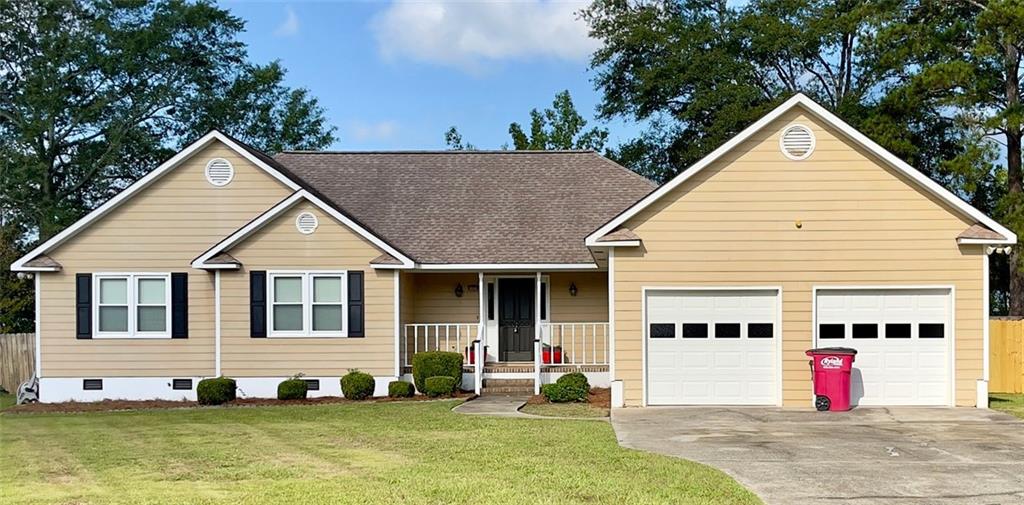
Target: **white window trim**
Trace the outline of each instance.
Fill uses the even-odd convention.
[[[348,291],[347,270],[279,270],[268,272],[267,293],[267,306],[268,338],[348,338]],[[331,330],[323,331],[313,331],[312,326],[313,286],[312,278],[330,276],[341,277],[342,328],[340,332]],[[300,277],[302,285],[302,313],[303,329],[299,331],[282,331],[274,330],[274,280],[278,277]],[[337,305],[331,303],[325,305]]]
[[[171,275],[167,272],[104,272],[92,274],[92,293],[93,301],[91,309],[93,321],[92,336],[96,339],[150,339],[171,338],[172,303],[171,298]],[[165,284],[165,330],[161,332],[137,331],[137,312],[138,308],[137,297],[138,279],[163,279]],[[100,290],[100,285],[102,279],[126,279],[127,284],[128,332],[106,332],[100,330],[99,310],[101,305]]]

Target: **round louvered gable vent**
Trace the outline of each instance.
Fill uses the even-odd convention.
[[[780,139],[780,148],[784,155],[793,160],[803,160],[810,156],[814,149],[815,145],[815,137],[812,131],[806,126],[797,124],[787,127],[782,133]]]
[[[318,220],[316,216],[308,212],[303,212],[297,216],[295,223],[299,232],[307,235],[313,233],[318,226]]]
[[[234,170],[232,164],[224,158],[214,158],[207,163],[205,170],[206,177],[209,183],[214,186],[221,187],[230,183],[234,175]]]

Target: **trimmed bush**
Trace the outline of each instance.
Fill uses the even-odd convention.
[[[288,400],[305,399],[307,395],[308,384],[303,379],[288,379],[281,382],[277,389],[277,398],[280,400]]]
[[[452,394],[456,387],[456,381],[452,377],[446,376],[434,376],[426,379],[424,392],[429,396],[433,397],[448,396]]]
[[[541,389],[542,394],[552,403],[578,402],[582,402],[586,401],[590,386],[586,378],[582,373],[574,372],[562,376],[553,384],[543,385]]]
[[[203,405],[219,405],[236,399],[236,384],[233,379],[225,377],[204,379],[199,382],[196,389],[197,393],[198,402]]]
[[[415,390],[412,383],[401,381],[393,381],[389,383],[388,396],[392,398],[405,398],[414,396]]]
[[[555,382],[567,387],[571,387],[581,389],[589,394],[590,386],[586,377],[583,373],[577,372],[572,372],[561,376]]]
[[[375,381],[372,375],[357,370],[353,370],[341,378],[341,386],[342,392],[345,398],[353,400],[362,400],[372,396],[375,389]]]
[[[450,377],[456,382],[453,390],[461,385],[462,377],[463,356],[459,353],[436,351],[416,353],[413,357],[413,376],[416,389],[422,392],[426,392],[426,379],[431,377],[444,376]]]

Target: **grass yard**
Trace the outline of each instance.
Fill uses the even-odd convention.
[[[0,411],[15,405],[16,401],[16,396],[12,394],[4,393],[0,393]]]
[[[546,403],[538,404],[528,403],[520,409],[521,412],[534,415],[554,417],[595,418],[603,418],[609,415],[608,409],[594,406],[587,403]]]
[[[5,504],[184,504],[447,503],[597,503],[756,504],[761,502],[724,473],[699,464],[620,448],[608,422],[488,418],[451,413],[456,401],[379,404],[190,409],[68,414],[0,414],[0,482]]]
[[[1024,419],[1024,394],[990,394],[990,408],[1004,412],[1015,416]]]

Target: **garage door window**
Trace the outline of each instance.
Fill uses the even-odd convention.
[[[747,327],[748,338],[774,338],[773,323],[749,323]]]
[[[741,326],[739,323],[715,323],[715,338],[740,338]]]
[[[852,337],[855,339],[874,339],[878,337],[878,328],[877,324],[862,324],[856,323],[852,325]]]
[[[650,325],[649,332],[650,338],[675,338],[675,324],[671,323],[654,323]]]
[[[843,339],[845,336],[845,324],[819,324],[819,339]]]
[[[704,323],[684,323],[682,337],[685,338],[699,338],[703,339],[708,338],[708,324]]]
[[[907,323],[887,323],[885,326],[885,338],[890,339],[907,339],[911,338],[911,324]]]
[[[919,338],[927,339],[930,338],[937,338],[939,339],[944,338],[944,324],[938,323],[921,323],[919,326]]]

